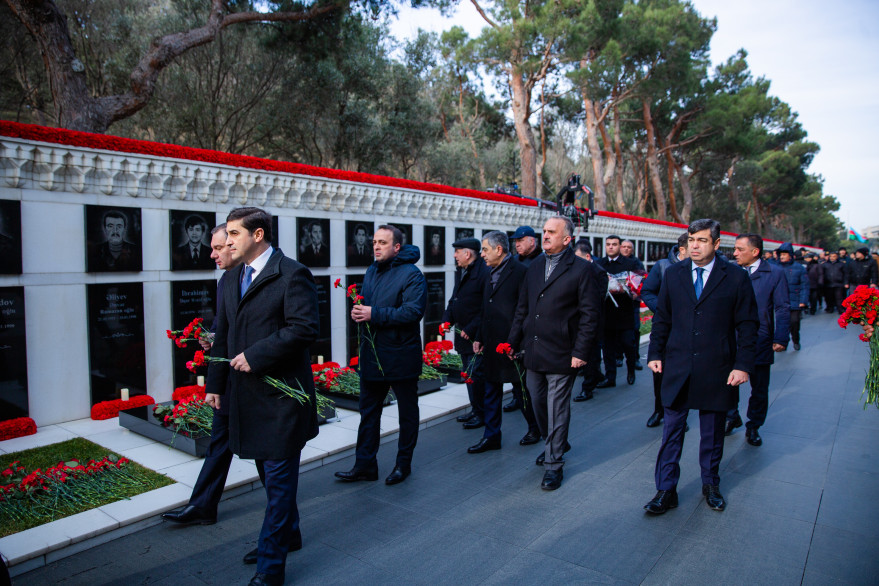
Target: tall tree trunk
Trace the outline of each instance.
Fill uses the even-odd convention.
[[[536,166],[536,178],[538,190],[542,184],[542,172],[546,162],[547,156],[546,131],[545,126],[545,111],[546,107],[545,88],[545,78],[541,88],[540,98],[541,102],[539,127],[540,137],[540,158]],[[535,191],[535,197],[539,197],[540,193]]]
[[[483,162],[480,158],[478,149],[471,128],[464,118],[464,108],[463,97],[464,91],[463,84],[459,83],[459,102],[458,104],[459,118],[462,130],[469,142],[471,147],[471,151],[476,162],[480,179],[480,185],[484,188],[488,188],[485,175],[485,167]],[[478,118],[478,103],[476,104],[477,115],[474,119]]]
[[[675,172],[675,168],[676,164],[674,158],[668,145],[663,145],[663,149],[666,160],[667,174],[667,178],[669,193],[669,206],[673,219],[679,223],[684,223],[678,213],[674,186]]]
[[[655,197],[656,204],[657,218],[661,220],[667,220],[666,200],[659,173],[655,139],[655,132],[649,102],[645,97],[642,101],[643,122],[646,132],[647,166]]]
[[[616,103],[613,109],[614,147],[615,159],[615,199],[625,210],[624,189],[624,176],[623,159],[621,143],[621,128],[620,113]]]
[[[607,202],[605,186],[603,179],[604,175],[603,155],[598,141],[599,125],[595,109],[595,103],[588,96],[586,89],[584,87],[582,91],[586,118],[586,141],[592,164],[594,179],[594,196],[595,206],[597,210],[607,210]]]
[[[682,166],[675,160],[673,160],[674,166],[681,186],[681,190],[684,200],[684,204],[681,213],[681,222],[685,224],[690,224],[693,205],[693,198],[689,178],[686,174]]]
[[[537,164],[535,141],[533,131],[529,121],[531,112],[530,107],[531,93],[521,74],[514,68],[510,76],[510,85],[512,93],[512,104],[513,120],[519,146],[521,173],[520,188],[523,195],[534,197],[538,197],[536,172]]]

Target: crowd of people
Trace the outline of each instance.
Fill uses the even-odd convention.
[[[655,468],[656,495],[643,507],[650,514],[662,514],[678,505],[679,462],[690,409],[699,410],[701,491],[709,507],[722,512],[727,504],[719,489],[724,437],[744,424],[738,409],[740,384],[751,381],[746,430],[747,443],[761,446],[759,431],[767,416],[770,369],[775,353],[800,349],[799,322],[804,311],[814,314],[823,298],[827,312],[838,310],[845,288],[877,284],[877,263],[861,248],[850,261],[841,250],[822,257],[798,253],[787,243],[774,252],[764,251],[760,234],[740,234],[731,260],[720,254],[720,225],[710,218],[692,222],[666,257],[655,264],[637,288],[634,283],[646,274],[632,242],[613,234],[604,239],[604,256],[595,255],[588,239],[576,240],[572,220],[556,215],[545,221],[540,238],[531,226],[521,226],[509,237],[499,230],[454,242],[455,284],[443,316],[463,364],[471,410],[457,418],[465,429],[482,429],[482,437],[466,450],[472,455],[502,448],[502,412],[520,412],[528,427],[519,445],[544,444],[535,464],[544,470],[540,487],[551,492],[562,486],[572,402],[592,400],[595,390],[615,388],[617,369],[626,366],[626,383],[633,385],[642,366],[639,354],[641,300],[654,314],[646,365],[653,376],[654,407],[646,426],[664,428]],[[268,499],[257,547],[242,559],[257,566],[250,585],[283,584],[287,553],[303,547],[296,498],[301,448],[319,432],[308,348],[318,334],[317,294],[310,270],[271,245],[271,216],[258,208],[236,208],[213,233],[211,259],[226,272],[220,280],[213,344],[203,343],[214,358],[208,372],[206,401],[215,408],[211,445],[188,506],[163,516],[178,524],[213,524],[232,454],[255,460]],[[353,467],[334,474],[342,482],[377,481],[381,411],[391,389],[397,398],[400,426],[395,465],[384,483],[396,485],[410,477],[419,426],[417,384],[422,368],[421,324],[427,305],[426,281],[417,265],[421,254],[394,225],[380,225],[372,238],[373,259],[349,317],[359,325],[360,420]],[[299,381],[309,400],[284,399],[265,377]],[[502,404],[504,384],[514,387],[509,403]],[[572,397],[576,377],[583,376],[580,393]]]

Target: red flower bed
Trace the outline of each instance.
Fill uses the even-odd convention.
[[[148,395],[136,395],[125,401],[118,399],[100,402],[91,407],[91,418],[94,420],[103,420],[112,418],[118,416],[120,410],[149,405],[156,403],[154,398]]]
[[[13,122],[0,120],[0,135],[56,144],[173,158],[253,169],[296,174],[409,189],[488,200],[532,207],[537,207],[537,201],[527,198],[452,187],[436,184],[350,171],[343,171],[283,161],[278,161],[203,149],[199,149],[146,141]]]
[[[189,386],[183,386],[175,389],[172,394],[172,400],[180,402],[186,400],[191,400],[192,396],[198,399],[204,400],[206,395],[205,386],[191,385]]]
[[[33,419],[29,417],[21,417],[0,422],[0,441],[36,434],[37,427]]]

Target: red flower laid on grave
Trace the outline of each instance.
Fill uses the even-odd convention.
[[[21,417],[0,422],[0,441],[35,434],[37,431],[37,427],[33,419],[29,417]]]
[[[104,401],[98,403],[92,406],[91,411],[91,418],[94,420],[104,420],[117,417],[120,410],[154,404],[155,402],[154,398],[148,395],[133,395],[127,402],[119,399]]]

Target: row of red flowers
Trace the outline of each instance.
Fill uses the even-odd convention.
[[[0,422],[0,441],[36,434],[37,427],[33,419],[29,417],[21,417]]]
[[[66,483],[68,480],[99,473],[105,469],[113,467],[118,468],[130,461],[124,457],[111,461],[108,456],[99,461],[91,460],[84,465],[77,460],[61,462],[43,471],[39,468],[29,473],[18,461],[14,461],[4,470],[0,473],[0,477],[5,484],[0,484],[0,501],[17,492],[27,494],[42,491],[48,492],[53,482]]]
[[[134,395],[127,402],[119,399],[104,401],[98,403],[92,406],[91,411],[91,419],[96,420],[105,420],[118,416],[120,410],[149,405],[156,403],[154,398],[148,395]]]

